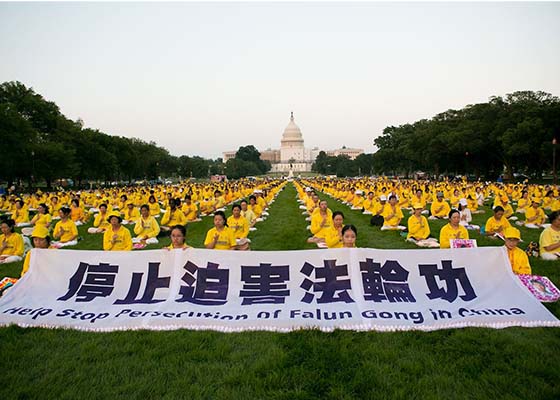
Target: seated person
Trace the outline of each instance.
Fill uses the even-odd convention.
[[[339,248],[343,247],[343,237],[342,230],[344,226],[344,215],[341,211],[336,211],[332,213],[332,225],[327,231],[325,235],[325,241],[326,247],[331,248]]]
[[[3,264],[21,261],[24,253],[24,243],[23,238],[20,234],[15,232],[16,222],[12,219],[6,219],[1,222],[0,227],[2,234],[0,234],[0,264]]]
[[[328,229],[332,227],[332,211],[328,208],[326,199],[319,202],[319,208],[315,209],[311,217],[311,224],[310,229],[313,236],[307,239],[307,243],[319,243],[325,242],[325,237]]]
[[[140,218],[136,222],[134,230],[136,237],[132,239],[132,243],[154,244],[158,243],[157,235],[160,233],[160,228],[158,223],[155,217],[151,216],[150,213],[149,205],[145,204],[142,205],[140,210],[141,214]]]
[[[464,226],[460,225],[460,213],[457,209],[452,209],[448,215],[449,223],[444,226],[440,231],[440,238],[439,240],[441,249],[447,249],[451,247],[451,240],[460,239],[469,239],[469,235],[467,230]]]
[[[31,225],[29,218],[29,213],[28,209],[23,200],[19,199],[15,201],[15,209],[12,215],[12,218],[15,222],[17,227],[25,227]]]
[[[131,224],[135,224],[136,222],[140,217],[140,213],[138,209],[134,205],[134,203],[129,201],[126,205],[124,212],[123,225]]]
[[[232,205],[232,214],[227,220],[227,224],[234,234],[238,248],[238,250],[249,250],[249,245],[250,241],[247,237],[249,232],[249,224],[246,218],[241,215],[241,206],[237,204]]]
[[[72,219],[70,218],[71,210],[69,207],[64,206],[60,208],[59,213],[60,221],[58,221],[54,228],[53,233],[53,238],[56,240],[52,244],[53,247],[58,248],[77,245],[78,241],[78,230],[76,225]]]
[[[240,203],[241,209],[241,215],[246,218],[249,224],[249,231],[253,231],[257,229],[257,228],[253,226],[255,225],[257,221],[257,217],[255,213],[251,210],[248,208],[248,204],[246,200],[242,200]]]
[[[443,192],[437,192],[436,199],[432,203],[430,209],[431,214],[429,219],[447,219],[451,208],[448,203],[444,199]]]
[[[422,215],[423,206],[419,203],[413,204],[413,214],[408,219],[408,229],[407,240],[415,244],[420,247],[439,247],[439,244],[436,239],[430,237],[430,229],[427,218]]]
[[[513,227],[508,227],[504,232],[505,242],[505,246],[507,249],[508,256],[512,269],[515,274],[531,274],[531,268],[528,257],[525,251],[517,247],[521,239],[519,230]]]
[[[397,198],[394,194],[389,197],[389,204],[384,208],[384,212],[382,214],[384,221],[383,225],[381,228],[382,231],[387,230],[404,230],[407,228],[399,224],[404,216],[401,209],[397,203]]]
[[[99,207],[99,212],[95,216],[93,224],[93,227],[88,228],[88,233],[102,233],[106,231],[110,227],[110,223],[108,222],[108,218],[109,214],[107,204],[103,203]]]
[[[509,221],[504,215],[504,210],[502,206],[497,206],[493,209],[494,215],[487,220],[485,227],[485,235],[489,237],[502,237],[505,229],[511,226]]]
[[[524,225],[527,228],[534,229],[538,229],[543,228],[546,220],[546,216],[543,209],[539,205],[539,200],[533,199],[531,203],[531,207],[527,208],[525,214],[526,219]]]
[[[162,218],[160,227],[161,231],[169,232],[173,226],[178,225],[186,225],[187,221],[183,213],[180,208],[181,203],[179,199],[171,199],[169,203],[170,207],[166,211]]]
[[[188,223],[189,222],[201,221],[201,220],[198,215],[198,208],[196,204],[192,201],[192,199],[191,195],[187,194],[188,195],[185,195],[183,204],[182,209],[183,212]]]
[[[130,231],[126,227],[122,226],[122,218],[119,213],[113,212],[108,218],[108,220],[111,225],[104,233],[103,240],[103,250],[108,251],[128,251],[132,250],[132,241]]]
[[[214,214],[214,227],[207,232],[206,238],[204,244],[207,249],[226,250],[235,250],[237,245],[233,232],[227,225],[227,220],[223,211],[216,211]]]
[[[38,248],[45,249],[50,248],[51,238],[50,240],[49,232],[47,228],[41,225],[37,225],[34,229],[31,235],[33,243],[33,248]],[[33,251],[28,251],[25,258],[21,275],[22,278],[28,270],[30,265],[30,258]]]
[[[560,211],[553,211],[549,216],[550,227],[544,229],[539,238],[539,249],[540,257],[544,260],[557,260],[560,255]]]
[[[179,249],[185,250],[190,247],[186,242],[186,227],[182,225],[176,225],[171,228],[170,234],[171,244],[165,247],[166,250],[170,250]]]

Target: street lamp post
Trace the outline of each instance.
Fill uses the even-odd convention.
[[[553,149],[553,182],[555,186],[557,183],[556,161],[556,147],[557,141],[555,137],[554,137],[552,141]]]

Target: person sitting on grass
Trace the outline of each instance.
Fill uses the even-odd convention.
[[[126,206],[124,210],[123,226],[124,225],[131,224],[135,224],[140,217],[140,213],[138,209],[138,208],[135,207],[133,202],[129,201]]]
[[[180,199],[170,199],[169,203],[169,207],[166,211],[161,221],[161,225],[160,229],[164,232],[169,232],[172,226],[179,225],[186,225],[187,221],[183,213],[180,208],[181,203]]]
[[[415,244],[420,247],[439,247],[439,244],[436,239],[430,237],[430,229],[427,218],[422,213],[423,208],[420,202],[413,205],[413,214],[408,219],[408,229],[407,240]]]
[[[550,226],[543,230],[539,239],[539,249],[540,257],[544,260],[557,260],[560,256],[560,211],[553,211],[549,216]]]
[[[502,237],[505,229],[511,226],[509,221],[504,215],[504,208],[501,206],[497,206],[493,209],[494,215],[487,220],[485,227],[485,235],[492,238]]]
[[[39,203],[37,210],[37,214],[33,217],[30,224],[34,227],[40,226],[44,226],[45,228],[49,229],[52,221],[52,217],[49,213],[49,207],[44,203]],[[22,233],[28,236],[32,234],[34,228],[28,227],[22,229]]]
[[[103,243],[103,249],[106,251],[128,251],[132,250],[132,241],[130,231],[122,225],[122,217],[117,213],[115,212],[109,215],[108,220],[111,226],[104,232]]]
[[[186,242],[186,230],[185,226],[181,225],[176,225],[171,228],[170,232],[171,244],[163,248],[169,251],[169,250],[180,249],[185,250],[190,247]]]
[[[34,248],[38,248],[43,249],[51,248],[50,244],[51,240],[48,229],[41,225],[37,225],[34,229],[31,235]],[[28,251],[25,258],[21,275],[22,278],[28,270],[30,265],[30,258],[33,251]]]
[[[517,247],[521,239],[520,232],[517,228],[509,227],[504,232],[505,241],[505,245],[510,263],[512,269],[515,274],[531,274],[531,268],[528,257],[525,251]]]
[[[71,210],[69,207],[64,206],[60,208],[59,213],[60,221],[58,221],[54,228],[53,233],[53,238],[56,240],[52,243],[53,247],[58,248],[77,245],[78,241],[78,230],[76,225],[72,219],[70,218]]]
[[[99,212],[95,216],[94,221],[92,227],[88,228],[88,233],[94,234],[97,233],[102,233],[106,231],[110,227],[110,223],[108,221],[108,214],[109,216],[107,204],[103,203],[99,205]]]
[[[451,247],[451,240],[460,239],[469,239],[469,235],[467,230],[464,226],[460,225],[460,213],[457,209],[452,209],[448,215],[449,223],[444,226],[440,231],[440,238],[439,240],[441,249],[447,249]]]
[[[532,199],[531,206],[526,209],[525,216],[526,219],[524,225],[527,228],[534,229],[538,229],[543,228],[546,220],[546,215],[543,210],[540,206],[538,199]]]
[[[332,211],[328,207],[326,199],[319,202],[319,208],[314,211],[311,217],[311,223],[310,230],[313,235],[312,237],[308,238],[307,243],[325,243],[325,237],[327,232],[332,226]]]
[[[253,226],[255,225],[257,221],[257,217],[255,213],[250,209],[248,208],[248,204],[246,200],[242,200],[240,203],[241,209],[241,215],[246,218],[249,224],[249,231],[253,231],[257,230],[257,228]]]
[[[336,211],[332,213],[332,225],[325,234],[325,243],[328,248],[339,248],[343,247],[343,237],[342,230],[344,226],[344,214],[340,211]]]
[[[407,228],[399,224],[404,216],[401,209],[397,203],[397,197],[394,195],[390,195],[389,200],[389,204],[384,208],[384,212],[382,214],[384,221],[383,225],[381,228],[382,231],[387,230],[404,230]]]
[[[472,230],[480,230],[480,226],[471,224],[472,220],[472,216],[471,211],[468,205],[468,202],[466,198],[461,198],[459,201],[459,205],[458,209],[460,212],[460,224],[467,229]]]
[[[348,248],[352,248],[356,247],[357,232],[357,228],[353,225],[346,225],[342,228],[342,232],[343,246],[341,247]]]
[[[227,220],[227,225],[233,230],[236,241],[237,249],[240,250],[250,250],[250,239],[247,238],[249,231],[249,224],[246,218],[241,215],[241,206],[238,204],[234,204],[232,207],[232,214]]]
[[[444,196],[443,192],[437,192],[436,199],[437,200],[433,201],[430,208],[431,214],[428,218],[432,220],[439,219],[447,219],[449,213],[451,209],[448,203],[444,200]],[[420,202],[416,204],[421,204]]]
[[[80,226],[87,222],[88,218],[89,219],[88,215],[84,212],[84,210],[80,205],[79,199],[76,198],[71,201],[71,213],[70,217],[72,221],[77,225],[75,226]]]
[[[207,232],[206,238],[204,244],[207,249],[226,250],[235,250],[237,245],[233,232],[227,225],[227,220],[223,211],[216,211],[214,214],[214,227]]]
[[[16,223],[16,227],[26,227],[31,225],[29,218],[29,211],[23,200],[19,199],[15,201],[15,210],[13,213],[12,217]]]
[[[140,209],[141,216],[136,222],[134,228],[134,232],[136,237],[131,240],[133,244],[141,243],[145,245],[150,244],[154,244],[158,243],[157,235],[160,233],[160,228],[158,223],[155,217],[151,216],[150,213],[149,205],[143,204]]]
[[[12,219],[6,219],[1,222],[0,227],[2,234],[0,234],[0,264],[4,264],[21,261],[24,253],[24,243],[23,238],[20,234],[15,232],[16,222]]]

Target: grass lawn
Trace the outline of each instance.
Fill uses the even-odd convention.
[[[363,333],[340,331],[324,333],[312,329],[287,333],[252,332],[231,334],[182,330],[167,332],[140,331],[105,333],[87,333],[69,330],[29,329],[9,327],[0,329],[0,399],[20,398],[61,399],[153,398],[218,399],[320,399],[560,399],[560,328],[511,328],[500,330],[473,328],[429,332]],[[270,216],[250,235],[253,250],[283,250],[316,248],[306,243],[306,222],[295,200],[296,190],[289,183],[270,208]],[[370,217],[353,210],[321,194],[327,199],[331,209],[344,211],[346,223],[357,225],[359,247],[394,248],[416,248],[395,232],[381,232],[368,224]],[[210,217],[188,226],[187,241],[191,246],[202,247],[206,231],[213,225]],[[531,259],[534,273],[547,276],[560,287],[560,262],[547,262]],[[86,227],[80,227],[80,249],[102,249],[102,236],[87,234]],[[22,264],[2,265],[0,276],[19,276]],[[521,228],[524,244],[538,240],[539,232]],[[502,244],[472,233],[481,246]],[[481,225],[491,214],[486,206],[487,214],[475,214],[473,223]],[[443,222],[430,221],[433,235],[437,237]],[[559,318],[560,304],[546,305]],[[169,243],[169,238],[147,248],[158,248]]]

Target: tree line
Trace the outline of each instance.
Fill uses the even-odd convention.
[[[107,182],[116,181],[155,180],[160,176],[180,176],[184,178],[205,178],[210,175],[223,173],[224,167],[221,159],[213,160],[183,155],[178,157],[169,154],[168,150],[159,146],[153,141],[147,142],[140,139],[113,136],[95,129],[84,128],[81,120],[73,121],[65,117],[55,103],[46,100],[32,89],[19,82],[5,82],[0,85],[0,148],[4,151],[0,161],[0,179],[7,181],[10,186],[14,182],[27,182],[31,187],[35,182],[44,181],[49,188],[55,179],[62,178],[72,179],[80,186],[87,181],[100,181]]]

